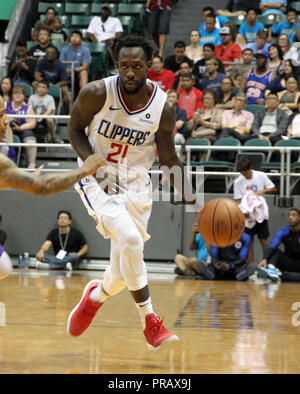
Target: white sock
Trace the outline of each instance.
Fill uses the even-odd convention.
[[[140,303],[137,303],[135,304],[137,308],[141,319],[143,330],[145,329],[146,325],[145,319],[147,315],[154,313],[152,308],[151,297],[148,298],[148,299]]]
[[[97,302],[103,303],[109,296],[103,291],[102,286],[102,281],[99,286],[94,289],[90,296],[92,300],[92,301]]]

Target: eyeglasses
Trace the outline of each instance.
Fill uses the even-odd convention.
[[[105,28],[103,24],[102,25],[102,31],[105,32]]]

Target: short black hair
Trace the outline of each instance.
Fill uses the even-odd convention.
[[[67,214],[70,220],[72,220],[72,216],[70,212],[66,210],[60,210],[57,215],[57,220],[62,213]]]
[[[43,85],[47,86],[48,90],[50,85],[49,82],[46,80],[41,80],[39,81],[38,82],[37,86],[40,84],[45,84]]]
[[[51,7],[46,8],[45,13],[46,14],[49,10],[53,10],[55,15],[56,15],[56,11],[55,8],[54,8],[50,6]]]
[[[162,64],[163,62],[163,58],[159,55],[154,55],[152,59],[157,58],[161,61]]]
[[[27,47],[27,43],[26,39],[19,39],[16,44],[16,46],[18,46]]]
[[[189,72],[191,73],[185,73],[182,75],[182,79],[184,78],[188,78],[194,81],[195,81],[195,77],[193,73]]]
[[[82,35],[81,31],[77,30],[73,30],[70,35],[70,37],[74,34],[76,34],[80,36],[81,38],[82,39],[83,39],[83,35]]]
[[[247,157],[244,156],[240,158],[237,163],[237,167],[236,168],[238,172],[239,172],[252,169],[252,165],[250,161]]]
[[[186,45],[185,41],[181,40],[179,40],[175,42],[174,47],[175,48],[185,48],[186,46]]]
[[[143,37],[135,35],[129,35],[117,41],[114,48],[114,56],[117,61],[119,57],[119,53],[122,48],[129,48],[138,47],[142,48],[145,54],[146,61],[148,61],[152,59],[153,53],[153,48],[151,44],[146,40]]]
[[[300,217],[300,210],[298,208],[294,207],[290,208],[288,212],[294,211],[297,212],[297,213]]]
[[[205,47],[209,47],[213,52],[215,49],[215,45],[211,43],[206,43],[203,45],[203,49]]]

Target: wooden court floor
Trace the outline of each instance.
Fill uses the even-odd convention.
[[[116,374],[163,374],[256,373],[260,374],[281,373],[300,373],[300,312],[300,284],[237,282],[190,280],[176,279],[170,274],[157,281],[149,275],[149,283],[154,309],[161,317],[165,316],[165,325],[180,337],[180,341],[174,348],[156,353],[149,352],[146,347],[139,318],[129,293],[125,290],[120,294],[107,300],[99,311],[93,324],[85,334],[78,338],[71,338],[66,332],[66,321],[69,313],[81,296],[82,289],[91,278],[102,277],[103,272],[78,271],[69,276],[64,272],[37,271],[32,269],[26,272],[16,272],[0,282],[0,373],[17,374]]]

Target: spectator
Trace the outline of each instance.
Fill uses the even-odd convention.
[[[209,60],[213,58],[215,46],[212,43],[208,43],[203,46],[203,59],[202,59],[195,63],[193,70],[193,74],[195,75],[196,81],[196,87],[199,88],[199,80],[200,80],[209,76],[206,70],[205,64],[206,60]],[[223,64],[220,60],[216,59],[218,63],[218,72],[221,73],[225,74],[225,70]]]
[[[4,101],[2,97],[0,95],[0,142],[13,142],[11,129],[10,129],[9,125],[9,121],[6,115],[5,114],[6,110],[6,106]],[[0,146],[0,153],[1,153],[9,158],[13,161],[16,162],[16,155],[15,148],[11,146]],[[4,245],[4,241],[3,243],[0,239],[0,244]],[[1,220],[0,218],[0,222],[1,224]]]
[[[198,85],[200,90],[205,91],[203,90],[210,89],[215,89],[219,94],[221,87],[221,83],[223,79],[224,79],[226,75],[218,72],[218,64],[217,59],[213,58],[209,60],[206,60],[205,64],[206,70],[209,76],[203,79],[202,79]]]
[[[298,87],[298,83],[297,79],[293,76],[290,76],[286,81],[286,90],[285,90],[278,92],[279,106],[279,108],[285,111],[286,111],[287,115],[291,115],[293,112],[297,110],[298,104],[298,100],[300,96],[300,93]]]
[[[64,101],[67,106],[70,114],[72,108],[71,97],[68,88],[68,77],[65,66],[61,61],[57,59],[58,53],[56,47],[50,47],[46,49],[46,54],[45,58],[38,61],[35,72],[35,79],[34,86],[36,89],[37,83],[41,80],[45,80],[52,84],[56,85],[60,87],[63,95]]]
[[[277,23],[270,27],[268,32],[269,34],[269,40],[271,40],[273,34],[274,35],[278,36],[276,35],[284,34],[288,35],[290,43],[300,41],[300,23],[296,21],[297,17],[297,13],[295,9],[289,9],[288,13],[287,14],[287,20],[279,23]]]
[[[248,140],[251,136],[251,127],[254,119],[254,115],[250,112],[244,109],[247,99],[246,95],[243,93],[237,93],[233,100],[233,109],[229,110],[223,111],[221,124],[222,126],[222,131],[220,135],[220,138],[232,137],[236,138],[243,143]],[[234,152],[228,152],[231,154]]]
[[[210,43],[216,46],[216,45],[221,44],[220,34],[220,29],[216,27],[216,19],[215,15],[211,14],[209,14],[205,16],[204,20],[204,24],[201,24],[199,28],[200,36],[200,46],[204,46],[204,44],[209,43]]]
[[[267,87],[274,77],[273,73],[267,69],[267,54],[263,53],[259,53],[255,55],[256,59],[256,66],[249,71],[246,72],[243,77],[240,86],[240,91],[245,92],[248,99],[248,104],[257,104],[264,105],[265,101],[265,91]]]
[[[283,60],[291,60],[293,65],[293,66],[297,67],[299,66],[298,53],[296,48],[292,46],[291,46],[289,38],[287,34],[280,34],[277,40],[277,43],[280,47],[282,51],[283,55]]]
[[[90,64],[92,60],[91,54],[89,48],[83,44],[82,39],[82,33],[76,30],[72,32],[70,38],[70,44],[62,48],[59,59],[62,63],[65,61],[78,61],[74,64],[75,76],[75,85],[80,87],[80,89],[88,83],[88,73]],[[71,64],[67,64],[65,65],[68,76],[71,77],[72,69]]]
[[[58,44],[67,43],[68,41],[68,36],[65,30],[63,30],[63,27],[62,22],[60,18],[56,17],[54,20],[52,29],[50,30],[51,40],[52,44],[54,45]]]
[[[240,25],[239,30],[240,42],[241,42],[243,46],[249,43],[255,42],[256,40],[256,36],[259,30],[264,29],[265,27],[261,22],[257,22],[257,11],[254,9],[249,9],[247,13],[246,22],[244,22]]]
[[[257,33],[255,42],[248,43],[245,47],[245,49],[252,49],[254,55],[258,53],[267,53],[269,48],[270,44],[267,43],[267,37],[268,37],[267,33],[267,29],[260,29]]]
[[[7,238],[7,235],[5,231],[1,229],[0,230],[0,245],[4,246],[5,242]],[[0,224],[2,224],[2,215],[0,215]]]
[[[199,273],[203,275],[207,279],[212,280],[219,279],[223,280],[230,279],[235,279],[239,281],[245,281],[252,275],[253,275],[257,268],[257,263],[255,262],[247,263],[251,241],[251,238],[245,231],[240,239],[232,245],[227,247],[222,248],[211,245],[210,248],[210,252],[212,261],[208,265],[203,262],[200,262],[199,267]]]
[[[53,97],[48,94],[49,86],[49,82],[44,80],[40,80],[37,85],[36,93],[30,96],[28,103],[28,105],[32,107],[34,111],[37,115],[50,115],[55,114],[55,102]],[[56,137],[55,132],[55,124],[53,119],[49,118],[47,119],[37,119],[36,129],[48,129],[51,137],[50,142],[57,143],[63,143],[63,141]]]
[[[240,60],[241,56],[241,49],[239,45],[233,42],[232,41],[232,37],[231,32],[229,27],[225,26],[220,29],[221,44],[216,46],[215,49],[215,57],[222,61],[223,63],[226,62],[237,62]],[[225,69],[229,69],[232,67],[230,66],[225,66]]]
[[[32,47],[31,48],[28,52],[28,57],[31,58],[35,59],[36,62],[44,57],[46,53],[46,49],[49,47],[53,47],[52,43],[51,42],[51,38],[50,31],[45,28],[41,28],[38,33],[38,42],[40,43]]]
[[[240,85],[244,74],[249,71],[253,68],[253,63],[252,65],[253,57],[253,50],[249,49],[244,49],[242,52],[242,58],[241,56],[242,64],[234,65],[231,70],[230,76],[233,83],[235,87],[240,88]]]
[[[178,94],[176,90],[175,89],[171,89],[167,91],[167,101],[174,106],[176,113],[176,120],[174,130],[174,143],[177,144],[184,144],[187,137],[188,137],[189,133],[188,129],[187,128],[187,114],[185,110],[178,107]]]
[[[147,77],[151,80],[157,83],[160,88],[166,92],[167,91],[173,88],[174,83],[175,79],[174,75],[172,71],[164,68],[163,65],[163,59],[159,55],[155,55],[152,60],[152,64],[151,68],[147,74]]]
[[[280,2],[276,2],[273,0],[261,0],[259,6],[263,16],[271,14],[285,15],[287,4],[287,0],[281,0]]]
[[[31,144],[36,142],[36,138],[33,131],[36,125],[35,119],[29,118],[11,118],[9,119],[11,130],[12,128],[13,133],[17,135],[22,143]],[[33,108],[26,104],[25,103],[25,93],[24,88],[19,86],[14,86],[12,92],[12,100],[7,101],[6,109],[6,113],[12,115],[30,115],[34,114]],[[28,168],[32,169],[35,168],[36,156],[37,148],[33,146],[29,146],[25,148],[28,164]]]
[[[178,106],[183,109],[186,110],[188,119],[192,118],[194,114],[198,109],[203,107],[202,96],[202,92],[194,87],[195,81],[194,77],[192,73],[187,73],[182,76],[182,89],[178,90],[178,94],[179,98],[178,102]]]
[[[171,12],[172,0],[150,0],[147,8],[149,9],[147,24],[148,30],[152,37],[158,48],[158,55],[163,57],[168,33],[169,35]]]
[[[286,133],[289,119],[287,114],[282,110],[278,108],[279,104],[279,101],[276,93],[268,93],[266,100],[266,107],[260,110],[255,113],[254,120],[252,126],[252,131],[258,138],[263,139],[270,141],[273,145],[280,140],[282,135]]]
[[[232,109],[234,105],[234,98],[236,94],[237,93],[232,80],[230,77],[224,77],[221,83],[221,88],[219,92],[219,96],[218,103],[216,107],[223,110]]]
[[[228,2],[225,10],[217,10],[217,15],[231,16],[246,15],[249,9],[254,8],[252,9],[256,9],[258,5],[259,1],[255,0],[250,2],[246,0],[229,0]]]
[[[234,199],[239,206],[244,196],[251,194],[261,198],[259,200],[266,202],[263,196],[265,194],[271,194],[276,193],[277,190],[274,184],[264,172],[253,170],[250,162],[247,157],[241,157],[237,164],[237,171],[242,174],[234,181]],[[254,261],[253,244],[255,235],[257,235],[263,249],[267,244],[269,235],[268,216],[268,212],[265,212],[264,219],[263,221],[259,222],[251,218],[249,213],[245,213],[246,223],[245,232],[251,236],[251,242],[248,259],[248,263]]]
[[[202,48],[200,45],[200,34],[197,30],[193,30],[190,34],[190,45],[187,46],[185,50],[185,55],[195,63],[202,58]]]
[[[262,260],[258,266],[258,276],[271,279],[273,281],[277,281],[279,277],[275,267],[281,271],[281,276],[282,280],[291,281],[299,281],[300,279],[300,212],[298,208],[291,208],[288,213],[288,224],[280,228],[275,234],[270,242],[265,249]],[[279,247],[282,243],[284,247],[284,251],[280,251]]]
[[[180,40],[175,42],[174,47],[174,54],[167,57],[164,62],[164,68],[171,70],[174,74],[175,78],[180,74],[179,70],[181,62],[188,62],[192,67],[193,65],[193,61],[186,56],[185,55],[185,50],[186,46],[184,41]]]
[[[293,65],[292,60],[289,59],[284,61],[283,69],[283,73],[279,74],[278,73],[275,77],[273,74],[273,77],[268,86],[268,89],[273,92],[279,92],[286,89],[286,82],[289,77],[292,76],[298,81],[298,90],[300,87],[300,76],[298,68]]]
[[[292,138],[300,139],[300,98],[299,96],[297,103],[297,111],[293,113],[293,114],[289,119],[289,125],[287,131],[287,137],[291,139]],[[299,152],[292,152],[292,162],[297,161],[299,154]]]
[[[179,275],[190,276],[194,276],[199,275],[199,268],[201,261],[206,261],[208,257],[208,253],[204,239],[198,231],[198,226],[196,222],[192,228],[192,235],[189,241],[189,249],[196,252],[196,257],[191,257],[189,258],[183,255],[179,254],[176,255],[174,260],[177,266],[175,269],[175,273]]]
[[[177,90],[182,88],[182,76],[187,73],[191,73],[192,72],[192,68],[190,64],[187,62],[182,62],[180,65],[179,72],[178,76],[175,79],[173,86],[173,88]]]
[[[0,97],[1,95],[5,103],[9,100],[11,99],[12,90],[13,86],[13,83],[10,77],[6,76],[1,79],[0,88]]]
[[[76,265],[80,262],[81,257],[85,255],[88,251],[88,246],[82,233],[78,230],[72,227],[71,228],[72,220],[72,214],[68,211],[62,210],[57,213],[57,223],[58,227],[54,229],[48,234],[47,238],[36,255],[37,262],[36,267],[38,269],[66,269],[71,271],[73,268],[73,264]],[[54,254],[47,253],[52,245]]]
[[[45,19],[38,20],[35,24],[33,30],[32,37],[32,41],[39,41],[38,37],[40,29],[45,29],[49,31],[53,28],[54,20],[54,19],[56,15],[56,10],[52,7],[48,7],[45,12]]]
[[[34,70],[36,62],[32,59],[27,56],[27,46],[25,40],[18,40],[16,47],[16,57],[10,64],[8,68],[8,75],[12,80],[14,84],[23,83],[31,85],[34,80]]]
[[[215,27],[218,29],[220,29],[225,23],[229,21],[227,17],[221,15],[217,15],[219,16],[216,16],[216,20]],[[203,21],[204,20],[207,15],[216,15],[216,13],[213,7],[209,6],[205,6],[202,10]],[[203,22],[200,26],[199,30],[200,29],[204,26],[205,22]]]
[[[268,49],[269,61],[268,66],[269,70],[273,72],[275,74],[281,74],[283,71],[284,66],[283,55],[281,48],[276,44],[271,44]]]
[[[194,115],[192,119],[189,122],[189,127],[192,132],[191,134],[192,138],[204,138],[208,139],[213,144],[217,139],[217,132],[221,129],[221,125],[222,111],[215,106],[217,102],[217,93],[213,90],[206,90],[203,95],[203,101],[204,107],[199,109]],[[200,154],[201,159],[205,156]]]
[[[94,16],[91,21],[88,27],[86,35],[88,40],[94,42],[100,42],[107,43],[109,52],[112,60],[114,58],[112,49],[116,40],[120,40],[123,34],[123,28],[120,19],[115,17],[111,17],[112,11],[110,4],[103,4],[101,9],[100,16]]]

